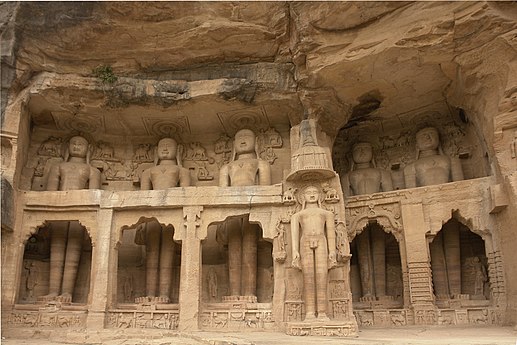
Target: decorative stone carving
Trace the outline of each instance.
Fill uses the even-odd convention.
[[[108,317],[107,326],[111,328],[119,328],[123,329],[130,328],[138,328],[143,329],[148,328],[157,329],[174,330],[178,328],[179,316],[177,311],[156,311],[144,312],[138,311],[134,312],[120,311],[118,312],[109,312]]]
[[[153,162],[154,158],[153,150],[152,149],[152,145],[148,143],[143,143],[141,144],[140,144],[136,147],[135,152],[132,158],[134,161],[139,162]]]
[[[93,159],[106,160],[112,160],[115,158],[114,155],[114,151],[113,146],[106,142],[102,141],[98,141],[94,146],[94,147],[92,155],[92,161]]]
[[[217,275],[216,271],[212,268],[208,271],[207,280],[208,292],[209,300],[214,302],[217,298],[218,294],[218,282]]]
[[[62,143],[62,138],[53,136],[51,136],[41,144],[37,152],[39,156],[57,157],[61,157],[61,149],[63,142]]]
[[[321,193],[319,189],[313,186],[308,186],[303,190],[302,199],[302,210],[294,214],[291,219],[292,249],[293,267],[301,269],[303,273],[304,287],[304,299],[306,312],[304,321],[319,320],[328,320],[327,311],[327,280],[328,270],[337,264],[336,257],[334,214],[321,208]]]
[[[417,132],[416,137],[416,144],[417,150],[415,162],[405,167],[404,172],[406,188],[412,188],[422,186],[440,184],[455,181],[463,180],[463,172],[459,160],[444,155],[441,148],[437,129],[432,127],[428,127]]]
[[[393,189],[391,177],[388,172],[377,168],[373,156],[373,146],[369,143],[356,143],[353,147],[352,153],[353,159],[353,163],[350,172],[342,177],[342,181],[343,191],[346,196],[351,195],[371,194],[383,191],[389,191]]]
[[[214,150],[216,155],[216,162],[219,168],[226,164],[230,162],[232,157],[232,153],[231,138],[224,134],[215,142]]]
[[[276,148],[281,148],[283,145],[283,141],[279,133],[275,129],[270,127],[266,130],[260,130],[260,131],[257,137],[257,142],[259,154],[260,158],[267,161],[272,165],[277,158],[277,157],[273,149]]]
[[[276,231],[276,234],[274,238],[274,244],[273,257],[275,261],[282,263],[284,262],[287,256],[286,248],[286,244],[285,233],[286,233],[285,224],[289,223],[289,219],[286,217],[281,217],[277,222],[275,227]]]
[[[197,170],[197,173],[196,173],[198,181],[209,181],[214,179],[212,172],[208,169],[207,165],[215,162],[214,158],[208,156],[205,148],[199,142],[195,142],[187,145],[187,147],[183,154],[183,162],[192,162],[192,166],[188,166]]]
[[[352,207],[352,206],[346,208],[346,221],[349,239],[350,241],[359,233],[364,229],[369,222],[374,220],[381,225],[385,232],[392,233],[399,242],[402,238],[402,232],[403,228],[401,215],[400,204],[391,202],[387,203],[384,201],[376,201],[374,202],[369,202],[365,205]]]
[[[294,205],[296,202],[295,194],[297,190],[296,188],[289,187],[288,189],[284,191],[282,198],[282,203],[283,201],[284,205]]]
[[[270,310],[258,309],[236,309],[231,308],[217,311],[203,311],[200,316],[200,323],[203,329],[228,329],[232,330],[253,329],[271,329],[273,325],[272,315]]]
[[[84,328],[86,325],[86,318],[87,314],[84,312],[73,311],[73,312],[62,311],[50,313],[44,312],[20,311],[14,311],[9,314],[6,317],[7,324],[12,327],[40,327],[63,328]]]

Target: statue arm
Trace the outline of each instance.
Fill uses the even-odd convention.
[[[95,168],[91,167],[90,169],[89,184],[89,189],[100,189],[101,187],[101,174],[99,170]]]
[[[152,186],[150,176],[150,170],[148,169],[143,172],[140,180],[140,184],[141,190],[151,190],[152,188]]]
[[[458,181],[464,180],[464,176],[460,159],[458,158],[451,158],[451,174],[452,180],[453,182]]]
[[[414,164],[410,164],[404,168],[404,172],[405,188],[416,188],[416,173],[415,169]]]
[[[271,185],[271,168],[268,162],[267,162],[263,160],[259,160],[258,170],[259,178],[259,185]]]
[[[393,190],[393,184],[391,174],[389,171],[382,170],[381,173],[381,185],[382,189],[380,189],[384,192],[391,191]]]
[[[331,264],[336,264],[336,233],[334,221],[334,215],[333,213],[329,211],[326,216],[326,226],[327,238],[329,258]]]
[[[56,191],[59,189],[60,173],[59,164],[55,164],[50,170],[47,185],[47,190],[50,191]]]
[[[220,171],[219,182],[219,186],[222,187],[226,187],[230,185],[229,176],[229,165],[227,164],[223,166]]]
[[[180,187],[187,187],[191,185],[190,173],[188,169],[182,168],[180,168],[180,176],[179,180]]]
[[[341,182],[343,193],[345,197],[348,197],[352,195],[350,188],[349,175],[347,172],[345,175],[341,177]]]
[[[292,216],[291,221],[291,228],[292,250],[292,266],[298,268],[300,268],[300,258],[299,247],[300,243],[299,232],[299,216],[296,214]]]

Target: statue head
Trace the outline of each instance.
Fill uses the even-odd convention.
[[[440,144],[439,133],[437,129],[433,127],[427,127],[420,130],[416,133],[416,145],[417,155],[416,159],[418,159],[422,151],[438,150],[439,154],[443,154]]]
[[[68,161],[70,157],[85,158],[88,164],[89,163],[90,153],[90,147],[88,141],[84,137],[80,136],[75,136],[69,139],[68,147],[65,152],[65,161]]]
[[[252,130],[248,129],[240,129],[235,135],[234,142],[234,146],[233,161],[239,155],[249,153],[255,153],[258,158],[258,154],[256,144],[256,138],[255,134]]]
[[[321,198],[322,194],[319,188],[315,186],[311,185],[309,185],[302,190],[300,197],[302,205],[302,209],[304,209],[307,203],[317,203],[320,208],[321,206],[321,202],[322,202]]]
[[[418,131],[416,134],[416,145],[419,150],[434,150],[438,149],[439,143],[439,134],[436,128],[432,127],[428,127]]]
[[[170,161],[176,161],[177,164],[180,165],[180,158],[178,155],[178,145],[176,141],[172,138],[164,138],[159,141],[155,151],[155,164],[159,164],[159,162],[163,160]]]
[[[353,146],[352,153],[354,163],[358,164],[371,162],[373,158],[373,147],[370,143],[364,142],[359,142],[361,143],[357,143]]]

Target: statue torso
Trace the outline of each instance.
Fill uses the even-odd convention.
[[[180,172],[180,167],[176,165],[157,165],[157,166],[150,168],[150,177],[152,185],[154,190],[164,189],[176,187],[178,185]]]
[[[299,220],[301,231],[301,236],[312,236],[325,235],[325,227],[326,221],[329,211],[324,210],[320,208],[309,208],[299,212]]]
[[[258,166],[259,160],[255,158],[250,159],[246,158],[244,159],[239,159],[229,163],[228,168],[231,186],[247,186],[256,184],[256,178],[258,171]]]
[[[449,157],[442,155],[433,155],[431,156],[423,157],[414,162],[416,176],[417,180],[417,186],[423,186],[440,184],[450,182],[449,176],[450,178],[451,165]]]
[[[380,192],[381,190],[381,170],[374,168],[363,168],[361,169],[355,170],[349,173],[349,180],[352,191],[354,195],[370,194]]]
[[[88,189],[88,180],[89,182],[91,168],[89,164],[85,163],[73,162],[64,162],[59,165],[60,182],[59,183],[59,190],[64,191],[69,190]]]

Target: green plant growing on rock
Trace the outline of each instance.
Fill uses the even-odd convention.
[[[92,71],[95,77],[99,78],[102,82],[108,84],[112,84],[116,82],[118,78],[114,73],[112,67],[108,65],[102,65],[97,67]]]

